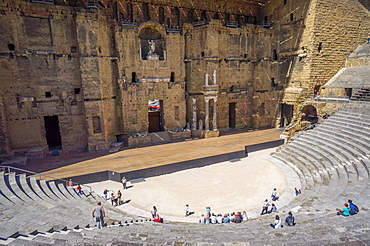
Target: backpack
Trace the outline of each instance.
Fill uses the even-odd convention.
[[[357,205],[353,204],[354,206],[354,210],[355,212],[359,212],[359,209]]]
[[[287,222],[288,226],[294,226],[294,217],[289,217],[291,216],[287,217]]]

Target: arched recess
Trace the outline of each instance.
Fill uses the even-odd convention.
[[[306,105],[302,110],[302,116],[301,120],[304,121],[308,121],[312,123],[313,124],[318,122],[317,111],[315,107],[311,105]]]
[[[147,23],[143,23],[139,29],[139,35],[141,50],[141,56],[142,60],[147,60],[147,56],[150,54],[155,54],[159,56],[159,60],[164,60],[165,58],[165,41],[164,39],[165,35],[165,31],[163,27],[159,24],[154,22],[145,22]],[[153,44],[154,41],[154,46]]]

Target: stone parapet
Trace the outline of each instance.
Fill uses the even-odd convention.
[[[192,137],[207,138],[218,137],[219,135],[219,131],[217,130],[203,131],[205,130],[191,130]]]
[[[169,131],[169,135],[170,135],[172,141],[183,139],[191,138],[192,134],[191,131],[179,132],[175,132]]]
[[[128,146],[130,147],[134,147],[146,144],[151,143],[151,137],[149,136],[145,136],[141,137],[133,138],[128,138]]]

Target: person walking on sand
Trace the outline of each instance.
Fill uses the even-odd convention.
[[[127,181],[125,177],[122,177],[121,181],[123,186],[124,191],[127,187]]]

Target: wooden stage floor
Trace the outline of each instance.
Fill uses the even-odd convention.
[[[172,143],[131,149],[126,149],[122,151],[110,154],[106,152],[94,153],[88,153],[68,154],[57,156],[50,156],[45,159],[31,162],[23,168],[37,172],[42,172],[42,174],[61,179],[67,179],[72,177],[107,171],[119,173],[123,173],[181,162],[191,160],[204,158],[243,150],[247,146],[280,140],[281,131],[274,129],[267,129],[223,136],[217,138],[199,139]]]

